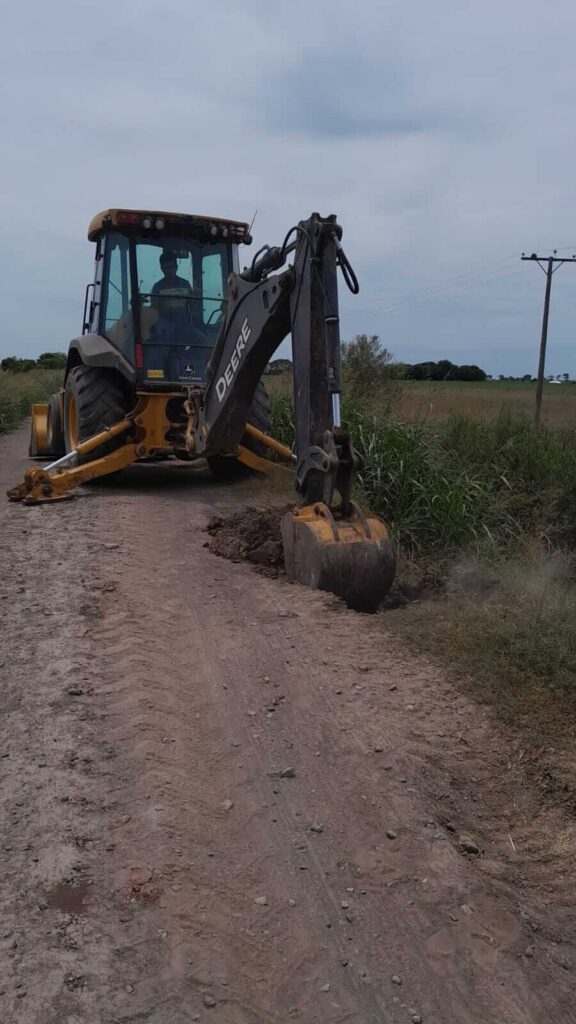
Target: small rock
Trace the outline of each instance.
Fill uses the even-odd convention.
[[[280,778],[285,779],[291,779],[296,777],[296,771],[294,767],[287,767],[280,772]]]
[[[377,745],[373,747],[375,753],[380,753],[384,752],[384,748],[385,749],[382,745]]]
[[[391,979],[392,983],[396,985],[402,985],[402,979],[401,977],[397,975],[393,975]]]
[[[348,960],[344,959],[341,959],[339,962],[342,967],[344,967],[348,966]]]
[[[323,832],[324,830],[324,826],[320,823],[314,822],[316,823],[311,824],[310,827],[310,831],[318,834]]]
[[[225,811],[229,811],[234,807],[234,803],[231,799],[227,799],[223,801],[222,806]]]
[[[473,914],[473,910],[470,906],[466,904],[463,904],[459,907],[463,914],[468,915],[468,916]]]
[[[474,855],[479,855],[480,851],[479,846],[469,837],[464,835],[460,837],[459,842],[460,849],[464,852]]]
[[[105,542],[104,545],[103,545],[105,549],[110,550],[114,550],[119,548],[121,546],[117,543],[113,542]]]
[[[327,983],[320,986],[320,991],[326,993],[330,991],[331,987],[329,983]]]
[[[394,692],[398,690],[398,686],[396,684],[389,686],[389,691],[392,692]]]
[[[294,899],[290,898],[288,900],[288,905],[292,907],[296,906],[296,902]]]
[[[418,1014],[413,1014],[411,1017],[411,1024],[423,1024],[423,1018]]]
[[[83,694],[84,690],[79,686],[74,685],[68,688],[67,693],[71,696],[79,696]]]
[[[212,1008],[217,1005],[217,1001],[210,993],[205,993],[203,996],[203,1003],[206,1008]]]
[[[258,896],[260,897],[256,897],[254,901],[256,905],[261,906],[266,906],[268,905],[268,901],[266,896]]]
[[[529,945],[525,950],[525,956],[529,958],[533,958],[535,954],[535,946],[533,945]]]
[[[387,829],[386,832],[386,836],[391,840],[393,840],[397,838],[397,833],[392,829]]]
[[[350,905],[348,901],[344,900],[342,900],[341,903],[341,908],[344,909],[348,909]]]
[[[129,984],[125,986],[126,990],[127,993],[132,994],[134,991],[134,986],[130,984]]]
[[[26,997],[27,995],[27,990],[25,989],[21,989],[16,992],[16,998],[21,999]]]

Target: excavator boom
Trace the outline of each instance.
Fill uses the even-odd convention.
[[[227,315],[210,362],[208,385],[197,406],[195,441],[198,451],[231,447],[241,439],[256,386],[269,359],[289,332],[292,340],[296,457],[295,483],[300,507],[286,516],[282,530],[287,574],[293,579],[340,595],[353,607],[374,610],[392,585],[395,569],[394,549],[386,525],[372,515],[365,515],[352,500],[353,485],[362,461],[340,419],[341,363],[337,274],[340,267],[350,291],[358,293],[358,281],[341,245],[342,231],[334,215],[324,219],[315,213],[290,231],[282,247],[262,249],[244,273],[230,276]],[[293,265],[279,273],[273,273],[284,265],[290,252],[295,252]]]

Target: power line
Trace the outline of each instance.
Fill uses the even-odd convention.
[[[386,305],[365,308],[360,315],[368,315],[377,314],[388,315],[415,303],[423,302],[434,298],[443,293],[454,290],[466,291],[481,286],[502,280],[510,276],[514,276],[520,272],[514,271],[509,274],[493,274],[495,265],[490,273],[485,273],[476,279],[465,280],[454,280],[438,286],[432,287],[397,300],[393,301]],[[503,269],[504,264],[512,261],[505,261],[500,265]]]
[[[369,306],[358,312],[358,316],[366,316],[374,314],[388,315],[414,302],[421,302],[447,291],[458,288],[465,290],[492,283],[521,273],[521,271],[493,276],[496,270],[501,269],[515,261],[517,257],[513,255],[495,263],[487,263],[458,275],[411,293],[404,294],[380,304]],[[557,251],[574,250],[576,245],[558,247]],[[478,280],[474,279],[479,275]]]

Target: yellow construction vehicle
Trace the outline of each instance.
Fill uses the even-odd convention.
[[[337,273],[339,267],[350,290],[357,294],[359,284],[341,246],[342,230],[335,217],[313,214],[290,230],[280,247],[264,246],[241,273],[238,246],[251,242],[248,225],[237,221],[154,211],[110,209],[92,218],[87,238],[96,244],[95,279],[86,289],[82,334],[70,343],[63,389],[45,404],[33,406],[30,456],[52,460],[46,467],[29,469],[23,483],[8,492],[11,499],[29,504],[64,499],[80,484],[117,471],[138,460],[153,458],[206,459],[214,474],[235,475],[241,465],[261,470],[270,464],[264,457],[270,450],[294,463],[298,507],[284,518],[282,529],[287,575],[310,586],[335,592],[356,607],[375,608],[391,586],[395,568],[394,550],[385,524],[353,503],[352,486],[362,462],[340,420],[340,350]],[[261,375],[274,352],[289,333],[292,337],[296,444],[295,453],[270,437],[271,414]]]

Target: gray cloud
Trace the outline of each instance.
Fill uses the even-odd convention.
[[[432,118],[418,109],[418,103],[411,95],[405,71],[390,58],[383,55],[369,60],[359,48],[323,49],[316,47],[296,55],[294,62],[280,74],[276,74],[265,87],[262,114],[266,128],[272,132],[287,132],[314,138],[349,139],[387,135],[404,135],[431,130]]]

